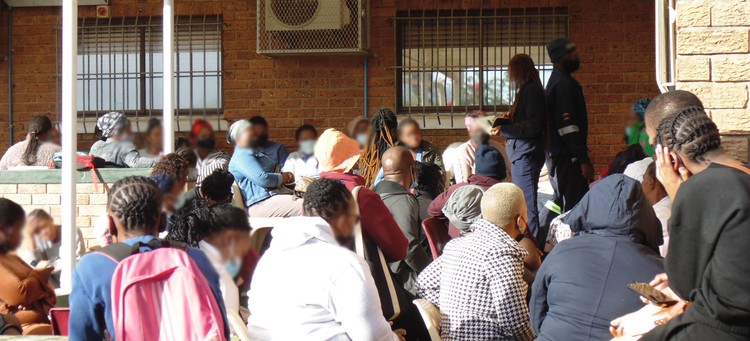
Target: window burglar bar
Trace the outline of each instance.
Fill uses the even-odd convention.
[[[545,84],[551,73],[552,66],[546,51],[546,45],[550,40],[568,35],[568,16],[566,8],[539,8],[505,9],[455,10],[415,10],[399,12],[396,18],[397,64],[396,69],[398,114],[424,116],[437,116],[439,122],[441,116],[450,116],[453,128],[453,118],[475,110],[484,110],[491,114],[507,111],[514,98],[515,92],[508,79],[508,63],[515,54],[526,53],[532,57]]]
[[[78,90],[77,105],[83,128],[83,133],[93,132],[96,117],[110,111],[121,111],[130,116],[136,130],[141,130],[140,124],[147,122],[149,118],[161,118],[163,105],[162,58],[162,17],[137,17],[139,18],[80,19],[78,33]],[[222,43],[222,22],[220,16],[212,15],[177,17],[175,22],[174,49],[175,84],[174,101],[177,115],[186,116],[191,123],[195,117],[214,117],[218,120],[222,114],[222,93],[221,89],[222,71],[221,59]],[[180,119],[176,119],[177,131],[190,128],[180,126]]]

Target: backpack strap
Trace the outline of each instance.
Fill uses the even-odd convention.
[[[140,242],[132,246],[125,243],[114,243],[97,250],[94,252],[104,256],[116,263],[120,262],[129,256],[138,253],[140,246]]]

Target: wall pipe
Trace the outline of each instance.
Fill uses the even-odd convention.
[[[369,74],[368,70],[369,66],[368,67],[369,61],[369,56],[365,54],[364,59],[364,71],[363,69],[364,75],[363,87],[364,89],[364,117],[367,118],[369,117],[369,107],[368,103],[369,95],[369,91],[368,82]]]
[[[14,144],[14,125],[13,102],[12,79],[13,75],[12,60],[12,53],[13,55],[12,46],[12,7],[8,6],[7,8],[8,14],[8,50],[7,54],[8,70],[8,112],[9,134],[9,147]]]

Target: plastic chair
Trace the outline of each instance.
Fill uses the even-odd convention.
[[[437,259],[442,253],[445,246],[452,238],[448,232],[448,228],[443,221],[442,221],[435,217],[426,219],[422,223],[423,229],[426,235],[428,243],[430,247],[433,259]]]
[[[238,337],[240,341],[250,341],[249,333],[247,327],[237,311],[227,309],[227,317],[231,330],[232,334]]]
[[[440,334],[441,316],[440,310],[433,304],[429,301],[425,299],[416,299],[412,302],[417,308],[423,320],[432,341],[442,341]]]
[[[70,312],[70,308],[52,308],[49,312],[49,317],[51,324],[53,335],[68,336],[69,320]]]
[[[271,227],[261,227],[253,230],[251,234],[251,247],[257,251],[260,256],[269,248],[272,238],[271,232],[273,228]]]

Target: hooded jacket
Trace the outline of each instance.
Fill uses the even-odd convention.
[[[449,222],[449,220],[442,211],[451,196],[458,188],[469,185],[475,185],[480,187],[485,190],[496,184],[502,182],[499,180],[477,174],[473,174],[468,177],[467,182],[458,183],[450,187],[445,191],[436,197],[429,206],[428,214],[449,224],[449,230],[452,236],[459,236],[460,234],[458,227]]]
[[[416,277],[423,269],[427,267],[432,260],[428,253],[428,248],[426,236],[421,226],[421,222],[419,219],[419,204],[416,198],[400,184],[385,179],[372,189],[379,195],[392,214],[395,220],[408,240],[408,244],[406,258],[402,261],[392,262],[390,265],[391,271],[396,274],[407,291],[416,296]]]
[[[530,305],[532,325],[540,340],[607,340],[611,338],[608,328],[611,320],[639,309],[643,305],[638,295],[627,288],[627,284],[634,282],[649,282],[657,274],[663,272],[663,261],[658,253],[662,238],[660,222],[642,192],[639,182],[616,173],[606,178],[591,189],[563,220],[577,235],[558,244],[547,257],[537,273],[533,284]]]
[[[293,217],[286,219],[272,230],[273,238],[269,249],[264,253],[254,273],[252,287],[249,293],[249,308],[252,313],[247,324],[253,340],[398,340],[383,316],[376,288],[365,261],[352,252],[338,245],[330,225],[320,217]]]

